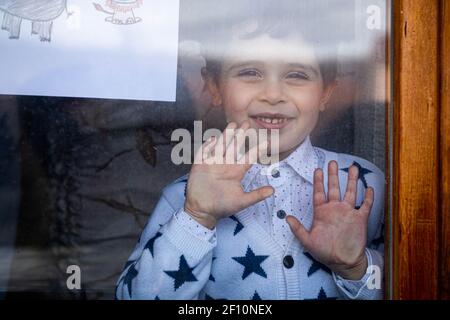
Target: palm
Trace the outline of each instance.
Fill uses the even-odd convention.
[[[363,254],[367,237],[366,233],[367,228],[364,216],[359,214],[356,209],[346,202],[329,201],[314,208],[314,220],[310,232],[310,237],[309,248],[314,256],[323,263],[327,265],[336,265],[351,261],[355,261]]]
[[[195,198],[202,199],[203,204],[202,207],[203,212],[213,212],[220,216],[222,216],[237,212],[243,209],[241,203],[237,200],[242,198],[245,194],[240,182],[244,176],[246,171],[245,165],[231,164],[197,164],[192,167],[188,186],[189,190],[189,196]]]
[[[346,193],[341,201],[340,193],[337,162],[331,161],[328,170],[329,175],[328,182],[328,197],[326,196],[323,184],[323,174],[321,170],[316,170],[314,177],[314,219],[309,232],[292,216],[288,217],[288,222],[293,232],[309,253],[317,260],[334,270],[343,269],[358,265],[365,257],[364,253],[367,239],[367,221],[373,201],[373,188],[367,189],[364,201],[359,209],[355,209],[358,174],[358,168],[354,166],[350,167]]]
[[[197,153],[195,163],[192,167],[188,183],[185,207],[191,214],[195,214],[212,216],[215,220],[234,214],[251,205],[271,195],[274,190],[270,187],[263,187],[250,192],[245,192],[242,187],[241,182],[246,172],[258,158],[258,153],[265,150],[267,146],[266,142],[249,150],[242,159],[238,155],[237,150],[241,150],[245,139],[241,139],[249,128],[248,122],[244,122],[237,131],[234,123],[229,124],[222,135],[217,139],[207,141]],[[231,133],[231,137],[226,135]],[[239,159],[245,161],[236,161]]]

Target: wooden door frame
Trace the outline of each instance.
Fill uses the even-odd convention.
[[[392,291],[387,296],[396,299],[426,299],[449,298],[450,258],[449,176],[450,127],[449,122],[449,79],[450,49],[449,40],[450,0],[393,0],[392,13],[393,59],[393,85],[392,124],[393,132],[392,205],[389,226],[390,233],[388,237],[390,245],[386,252],[388,264],[391,268],[386,268]]]
[[[450,1],[446,0],[441,0],[441,27],[440,34],[441,38],[440,55],[441,70],[440,79],[440,97],[441,101],[440,122],[440,175],[441,179],[440,188],[441,192],[440,197],[441,208],[440,213],[440,249],[439,264],[440,268],[439,277],[439,299],[450,299],[450,96],[450,5]]]

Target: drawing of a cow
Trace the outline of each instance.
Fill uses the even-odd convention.
[[[20,36],[20,29],[22,20],[29,20],[32,24],[32,34],[38,34],[41,41],[50,41],[53,21],[61,15],[66,8],[67,0],[0,0],[0,15],[3,11],[2,29],[8,31],[10,39],[18,39]]]

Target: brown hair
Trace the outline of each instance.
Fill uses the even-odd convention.
[[[204,57],[206,61],[206,71],[215,78],[221,74],[222,50],[218,46],[218,39],[223,43],[229,40],[232,35],[232,26],[247,20],[254,19],[257,24],[256,29],[248,32],[241,32],[240,39],[251,39],[266,34],[273,38],[281,38],[297,33],[308,43],[312,45],[316,52],[318,57],[320,71],[325,85],[332,83],[337,78],[337,47],[339,40],[336,31],[342,33],[342,21],[332,20],[326,11],[332,10],[328,5],[329,0],[289,0],[285,1],[267,0],[240,0],[235,9],[233,1],[225,1],[228,10],[226,14],[223,7],[221,19],[214,22],[215,26],[209,35],[209,41],[204,42]]]
[[[317,54],[321,75],[326,86],[331,83],[337,78],[337,48],[339,43],[353,34],[354,22],[348,19],[348,14],[340,14],[353,10],[354,1],[330,0],[243,0],[224,0],[214,3],[214,10],[218,13],[208,20],[209,25],[204,27],[206,35],[206,39],[201,40],[204,48],[203,55],[206,61],[206,68],[209,74],[215,77],[220,75],[221,69],[223,46],[232,36],[232,27],[249,20],[257,21],[256,29],[248,32],[244,32],[239,36],[243,39],[250,39],[266,33],[273,38],[282,38],[297,33],[308,43],[312,45]],[[210,5],[215,0],[208,0]]]

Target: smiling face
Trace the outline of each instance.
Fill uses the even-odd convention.
[[[223,107],[228,122],[232,121],[240,124],[247,119],[253,129],[279,129],[280,136],[280,159],[284,158],[294,151],[314,129],[320,112],[324,107],[334,87],[334,83],[325,85],[320,70],[319,64],[314,52],[313,47],[297,37],[285,37],[278,39],[272,38],[267,35],[261,35],[251,39],[242,39],[236,38],[232,40],[225,53],[226,58],[221,64],[220,73],[216,78],[204,71],[205,80],[214,105]]]

